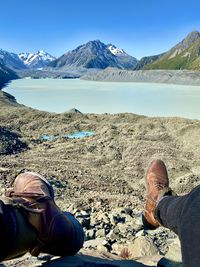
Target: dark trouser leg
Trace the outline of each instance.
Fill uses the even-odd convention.
[[[15,206],[13,206],[12,200],[8,198],[3,198],[4,202],[0,199],[0,233],[1,231],[0,238],[0,261],[11,259],[15,258],[24,254],[29,251],[30,248],[33,247],[36,242],[37,237],[35,232],[33,228],[29,224],[26,218],[22,209]],[[9,204],[3,203],[6,202],[11,203]]]
[[[156,211],[156,216],[161,224],[166,227],[172,230],[178,234],[181,244],[183,264],[184,267],[195,267],[200,266],[200,185],[194,189],[188,194],[183,196],[167,196],[162,199],[158,204]]]

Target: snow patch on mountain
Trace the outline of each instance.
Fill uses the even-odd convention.
[[[21,53],[18,55],[19,57],[24,63],[27,67],[32,68],[42,68],[46,66],[56,58],[54,57],[48,53],[42,50],[41,50],[36,53]]]
[[[117,46],[115,46],[111,44],[107,46],[109,47],[108,48],[113,55],[117,55],[126,54],[124,50],[116,47]]]

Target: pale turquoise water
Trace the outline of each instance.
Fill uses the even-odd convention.
[[[3,90],[15,96],[18,102],[37,109],[55,112],[64,112],[72,108],[76,108],[84,113],[115,113],[128,112],[152,116],[175,116],[200,119],[200,86],[188,86],[163,84],[141,83],[123,83],[86,81],[77,79],[62,80],[62,79],[24,79],[13,81]]]
[[[75,139],[79,139],[81,138],[94,136],[96,133],[92,131],[78,131],[80,132],[76,132],[69,134],[64,134],[60,136],[64,138]],[[58,138],[59,138],[59,136],[49,135],[43,135],[42,137],[41,135],[41,140],[48,141],[52,141]]]

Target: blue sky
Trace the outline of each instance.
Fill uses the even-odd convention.
[[[157,54],[166,51],[180,41],[190,32],[194,30],[200,30],[200,1],[198,0],[126,0],[26,0],[2,0],[0,5],[1,9],[0,26],[0,48],[17,53],[22,52],[35,52],[38,50],[43,49],[55,56],[59,56],[68,51],[90,40],[98,39],[105,43],[112,43],[139,59],[143,56]]]

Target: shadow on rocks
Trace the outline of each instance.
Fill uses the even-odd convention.
[[[11,154],[19,152],[27,148],[27,145],[23,142],[20,140],[20,136],[16,133],[2,127],[0,127],[0,154]]]

